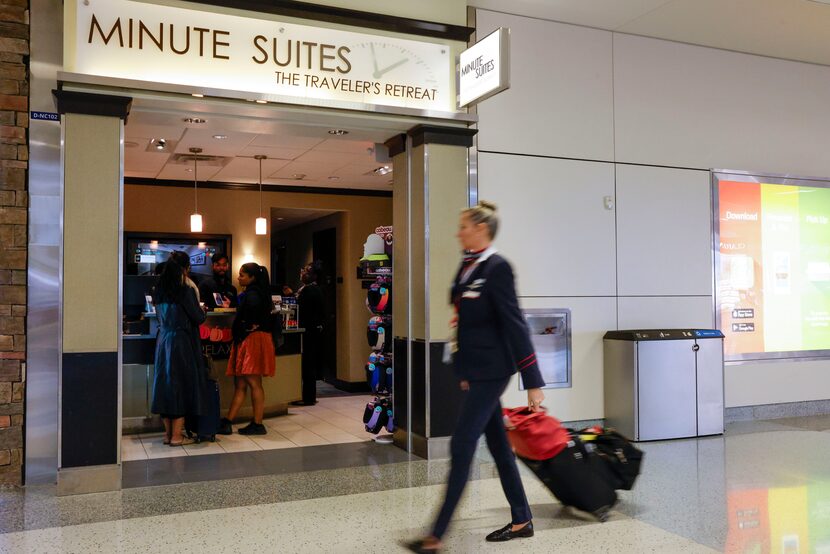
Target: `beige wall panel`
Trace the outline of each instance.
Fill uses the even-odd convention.
[[[520,302],[523,309],[545,308],[567,308],[571,309],[572,335],[572,388],[543,390],[546,397],[545,405],[552,415],[564,421],[595,419],[604,417],[603,375],[603,337],[606,331],[616,328],[616,298],[521,298]],[[516,406],[527,405],[527,392],[519,390],[517,374],[511,381],[502,399],[503,406]]]
[[[619,329],[690,328],[714,328],[713,300],[711,296],[684,296],[682,297],[620,297],[618,302],[619,318]]]
[[[826,146],[830,140],[830,111],[827,107],[826,94],[830,89],[830,68],[628,35],[614,34],[614,72],[616,161],[706,169],[725,168],[811,176],[830,176],[830,159],[826,154]]]
[[[427,257],[425,237],[423,233],[427,224],[426,215],[427,203],[425,179],[425,146],[414,147],[412,154],[411,184],[411,213],[412,251],[411,255],[412,311],[411,315],[412,321],[411,338],[425,340],[427,331],[425,318],[428,299],[426,295],[427,277]]]
[[[496,242],[499,249],[512,261],[519,276],[518,283],[520,294],[527,296],[612,296],[616,294],[616,267],[615,212],[605,208],[604,198],[614,196],[614,168],[612,164],[486,153],[479,153],[479,198],[494,201],[499,207],[501,225]]]
[[[479,127],[478,146],[480,150],[611,161],[614,155],[612,57],[612,36],[610,32],[500,13],[477,10],[477,38],[482,38],[500,26],[511,28],[511,63],[510,88],[478,105]]]
[[[617,164],[616,171],[618,270],[618,293],[623,296],[669,296],[674,295],[701,296],[713,294],[713,270],[711,219],[710,176],[708,171],[682,170]]]
[[[732,407],[830,399],[830,362],[826,360],[815,361],[791,361],[761,362],[736,365],[726,365],[725,370],[725,403],[727,408]]]
[[[342,214],[343,230],[338,229],[338,276],[343,276],[343,283],[338,285],[338,356],[344,363],[338,362],[338,377],[344,380],[355,382],[365,379],[364,367],[368,350],[365,335],[365,325],[369,316],[364,304],[365,294],[353,271],[362,255],[365,239],[377,226],[390,224],[392,217],[392,198],[325,195],[275,192],[263,192],[263,206],[266,211],[273,207],[339,210]],[[232,253],[234,278],[243,262],[254,261],[270,268],[270,236],[255,236],[254,222],[259,213],[258,193],[251,191],[234,191],[211,189],[204,189],[199,191],[199,208],[204,218],[205,233],[229,234],[233,236]],[[178,233],[189,233],[189,216],[193,208],[193,191],[187,188],[131,186],[125,187],[125,231],[136,231]],[[340,348],[348,348],[347,354]]]
[[[113,352],[117,350],[121,316],[118,312],[119,271],[120,261],[119,257],[120,179],[121,153],[120,138],[122,121],[117,118],[72,114],[65,114],[64,119],[64,226],[63,261],[63,352]]]
[[[428,146],[429,168],[429,284],[430,290],[429,299],[430,341],[448,340],[449,336],[449,322],[453,312],[449,300],[449,289],[460,262],[460,247],[455,237],[457,230],[460,211],[468,205],[468,151],[464,147],[433,144]]]

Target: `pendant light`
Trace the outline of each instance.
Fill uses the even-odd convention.
[[[194,212],[190,217],[190,229],[192,233],[201,233],[203,230],[203,223],[202,216],[198,211],[198,181],[197,162],[199,154],[203,151],[202,148],[192,147],[188,150],[193,154],[194,168]]]
[[[267,235],[267,221],[262,215],[262,161],[268,157],[264,155],[255,155],[254,157],[259,163],[259,216],[256,220],[255,225],[255,231],[256,235]]]

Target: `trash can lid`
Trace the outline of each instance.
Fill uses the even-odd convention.
[[[604,335],[604,339],[609,340],[642,341],[667,340],[682,340],[716,338],[724,338],[723,334],[720,330],[712,329],[638,329],[634,330],[625,330],[609,331]]]

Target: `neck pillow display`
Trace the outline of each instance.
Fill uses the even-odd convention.
[[[376,398],[368,404],[364,413],[364,420],[366,431],[375,434],[380,433],[384,427],[389,427],[392,414],[392,408],[390,400],[385,398]],[[391,427],[394,429],[394,422]]]
[[[392,308],[391,295],[391,284],[388,279],[380,278],[369,287],[367,295],[367,303],[371,311],[376,314],[386,314],[390,313]]]
[[[391,317],[385,316],[375,316],[370,319],[367,331],[367,337],[369,346],[374,350],[380,352],[388,352],[391,348],[392,340]]]

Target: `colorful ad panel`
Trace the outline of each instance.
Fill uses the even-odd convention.
[[[724,179],[718,180],[717,193],[718,206],[717,225],[719,238],[716,274],[720,326],[726,337],[725,352],[727,359],[746,359],[792,355],[830,349],[830,188]]]

